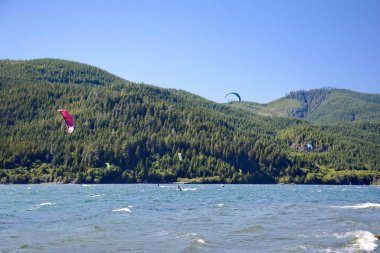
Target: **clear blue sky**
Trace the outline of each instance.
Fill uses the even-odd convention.
[[[60,58],[94,65],[128,80],[166,87],[186,90],[217,102],[226,102],[224,95],[232,90],[240,93],[243,100],[266,103],[283,96],[292,90],[307,89],[329,86],[370,93],[380,93],[380,0],[291,0],[262,0],[126,0],[122,1],[106,0],[102,1],[74,0],[0,0],[0,59]]]

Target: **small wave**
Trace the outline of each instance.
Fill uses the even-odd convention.
[[[199,238],[195,240],[196,243],[204,245],[205,244],[207,243],[201,238]]]
[[[295,247],[295,251],[297,252],[301,252],[299,251],[304,252],[308,252],[307,247],[303,245],[298,245]]]
[[[220,203],[215,206],[219,207],[224,207],[224,204],[222,203]]]
[[[192,238],[192,240],[195,244],[202,245],[206,244],[205,240],[202,238],[196,233],[188,233],[187,232],[186,237],[188,237]]]
[[[25,250],[23,249],[28,249],[29,247],[29,245],[27,244],[22,244],[20,247],[20,249]]]
[[[377,245],[374,241],[378,240],[375,236],[375,235],[370,232],[366,231],[357,231],[355,235],[357,239],[356,242],[356,243],[359,247],[360,250],[368,251],[372,251],[376,249]]]
[[[375,208],[380,208],[380,204],[374,203],[360,203],[362,204],[358,204],[350,206],[332,206],[330,207],[345,209],[358,209]]]
[[[262,226],[257,224],[254,224],[249,226],[239,229],[241,230],[235,231],[235,233],[240,234],[246,234],[257,233],[266,229]]]
[[[29,211],[33,211],[41,208],[45,206],[49,206],[57,204],[54,202],[46,202],[36,205],[33,206],[33,207],[29,209]]]
[[[183,238],[190,238],[192,242],[193,243],[197,245],[205,245],[206,243],[206,241],[202,238],[201,237],[199,234],[192,232],[189,233],[181,234],[177,236],[178,239]]]
[[[183,188],[182,191],[194,191],[198,190],[198,188]]]
[[[184,249],[180,252],[197,252],[208,244],[207,243],[201,236],[196,233],[181,233],[176,236],[177,240],[178,239],[184,240],[185,245],[186,245]]]
[[[41,206],[53,205],[56,203],[52,202],[45,202],[38,205]]]
[[[293,204],[290,204],[284,207],[283,209],[288,210],[288,209],[292,209],[298,205],[295,203],[291,203]]]
[[[96,194],[94,195],[90,195],[88,196],[94,198],[98,197],[105,196],[105,194]]]
[[[352,232],[348,232],[341,234],[334,234],[334,236],[338,239],[348,238],[352,238],[352,240],[351,244],[347,249],[348,252],[358,252],[356,251],[365,252],[370,252],[374,251],[377,247],[376,241],[378,240],[375,236],[375,235],[368,231],[365,231],[359,230],[357,231]]]
[[[131,206],[127,207],[111,210],[114,212],[120,212],[131,213],[131,209],[130,208]]]
[[[156,234],[159,236],[165,236],[169,235],[169,232],[165,231],[160,231]]]

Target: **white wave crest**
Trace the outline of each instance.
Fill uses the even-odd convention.
[[[202,238],[201,238],[199,234],[192,232],[194,233],[187,233],[187,237],[191,237],[193,242],[195,242],[197,244],[202,245],[206,244],[205,240]]]
[[[53,205],[56,203],[52,202],[45,202],[38,205],[41,206]]]
[[[196,241],[198,244],[202,244],[203,245],[207,243],[201,238],[197,238],[199,239],[196,239]]]
[[[35,205],[30,209],[28,210],[33,211],[39,209],[42,207],[47,206],[54,205],[57,203],[53,202],[45,202],[37,205]]]
[[[376,249],[377,245],[374,241],[378,240],[375,236],[375,235],[370,232],[366,231],[359,231],[355,232],[356,239],[357,237],[356,243],[361,251],[362,250],[369,252],[372,251]]]
[[[358,204],[350,206],[331,206],[335,208],[350,209],[358,209],[375,208],[380,208],[380,204],[376,203],[360,203],[362,204]]]
[[[223,203],[219,203],[218,205],[217,203],[217,207],[223,207],[225,205]]]
[[[104,196],[106,194],[97,194],[93,195],[88,195],[93,198]]]
[[[131,212],[130,208],[126,207],[123,208],[115,209],[114,208],[113,212],[122,212],[131,213]]]
[[[346,252],[370,252],[374,251],[377,247],[376,241],[378,240],[375,236],[375,235],[368,231],[365,231],[360,230],[352,232],[348,232],[341,234],[334,234],[334,235],[337,239],[348,238],[352,238],[352,243],[350,247],[346,248]]]
[[[183,188],[182,191],[194,191],[198,190],[198,188]]]

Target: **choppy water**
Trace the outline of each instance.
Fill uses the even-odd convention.
[[[49,185],[0,185],[0,252],[380,252],[379,247],[380,241],[375,238],[374,234],[380,234],[380,188],[371,186],[310,186],[286,185],[182,185],[182,192],[174,185],[148,185],[144,184],[126,185]]]

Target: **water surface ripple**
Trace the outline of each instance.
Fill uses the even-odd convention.
[[[380,233],[380,187],[371,186],[240,185],[181,185],[182,191],[174,184],[157,185],[151,184],[111,185],[66,185],[45,184],[41,185],[0,185],[0,252],[244,252],[379,252],[379,241],[373,236]]]

